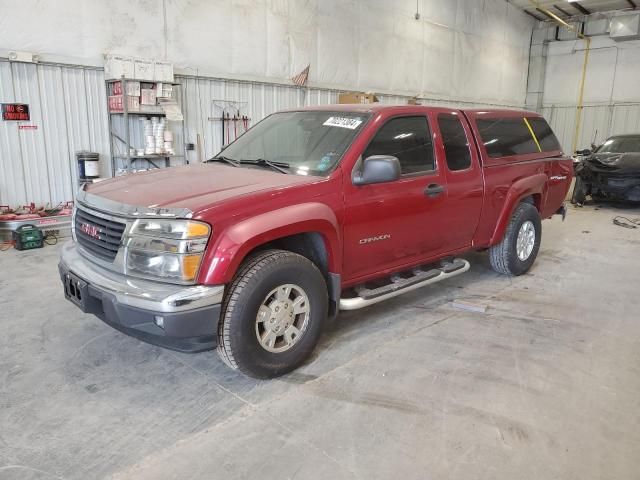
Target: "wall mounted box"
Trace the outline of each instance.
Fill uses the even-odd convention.
[[[611,19],[610,26],[610,38],[616,41],[623,41],[640,39],[640,13],[634,13],[632,14],[615,16]]]

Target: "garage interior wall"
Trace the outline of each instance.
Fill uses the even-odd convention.
[[[596,19],[587,24],[586,30],[600,28],[600,32],[592,37],[585,84],[583,112],[577,145],[578,149],[589,148],[592,142],[599,144],[613,134],[640,133],[640,91],[638,80],[640,76],[640,40],[617,42],[611,39],[606,32],[608,19]],[[569,37],[559,41],[555,39],[556,27],[543,22],[534,30],[531,51],[530,74],[526,106],[541,112],[550,122],[566,152],[571,152],[576,124],[576,108],[584,58],[585,43],[563,28],[558,38]]]
[[[0,121],[0,204],[53,203],[71,199],[76,185],[74,151],[91,150],[101,154],[101,175],[111,175],[103,54],[110,53],[172,61],[181,85],[178,99],[186,119],[182,131],[176,133],[179,146],[200,140],[201,152],[186,152],[189,161],[210,157],[220,149],[220,127],[208,119],[216,115],[213,100],[222,99],[245,102],[253,124],[276,110],[305,105],[335,103],[340,90],[375,91],[383,103],[406,103],[407,98],[418,95],[424,103],[474,107],[494,106],[521,107],[525,104],[530,41],[534,21],[504,0],[417,0],[419,17],[416,21],[416,1],[354,0],[110,0],[69,0],[54,2],[0,0],[0,57],[6,58],[11,50],[26,51],[39,55],[39,65],[0,61],[0,101],[29,103],[35,130],[19,130],[15,124]],[[310,64],[309,88],[294,87],[289,79]]]

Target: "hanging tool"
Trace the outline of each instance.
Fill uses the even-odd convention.
[[[233,118],[234,126],[234,140],[237,139],[237,124],[239,117],[239,111],[236,113],[235,111],[234,114]]]
[[[222,109],[221,120],[221,128],[222,126],[221,135],[221,147],[224,147],[225,143],[225,120],[224,109]]]

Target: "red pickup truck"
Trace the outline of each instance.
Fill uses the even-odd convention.
[[[456,256],[472,250],[488,250],[493,269],[510,276],[528,272],[537,255],[541,239],[541,219],[564,213],[564,201],[572,178],[572,160],[564,155],[547,121],[533,112],[498,110],[461,110],[419,106],[335,105],[280,112],[267,117],[206,163],[124,176],[94,184],[79,192],[74,213],[74,240],[63,247],[59,267],[66,297],[86,312],[93,313],[112,326],[145,341],[181,351],[193,352],[216,348],[228,366],[260,379],[280,375],[298,367],[314,349],[326,320],[341,310],[358,309],[467,271],[470,263]]]

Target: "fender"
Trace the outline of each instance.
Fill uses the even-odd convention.
[[[321,235],[325,243],[329,271],[340,274],[342,265],[339,223],[333,210],[325,204],[313,202],[289,206],[248,218],[232,225],[218,236],[213,247],[203,260],[203,264],[207,267],[199,273],[199,283],[208,284],[225,284],[231,281],[241,263],[253,249],[268,242],[291,235],[303,233],[316,232]]]
[[[495,245],[501,241],[505,233],[512,214],[518,203],[524,198],[528,196],[538,194],[541,198],[541,202],[544,202],[548,178],[545,173],[540,173],[521,179],[512,184],[506,196],[505,201],[497,222],[496,227],[490,239],[490,245]],[[537,205],[538,209],[541,209],[542,205]]]

